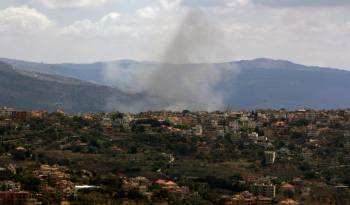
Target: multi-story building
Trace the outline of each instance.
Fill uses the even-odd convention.
[[[235,121],[237,120],[233,121],[230,121],[229,123],[229,127],[235,132],[240,130],[240,126],[239,121]]]
[[[13,113],[12,111],[12,118],[18,120],[27,120],[28,118],[29,116],[30,118],[30,114],[27,112],[21,111],[23,112],[18,111],[14,111]]]
[[[4,118],[8,118],[12,117],[13,112],[15,112],[15,109],[11,108],[3,107],[5,108],[0,108],[0,117]]]
[[[274,151],[266,151],[264,152],[265,158],[266,165],[267,164],[273,164],[275,162],[276,156],[276,152]]]
[[[199,137],[203,136],[203,129],[202,125],[199,124],[197,125],[196,126],[192,128],[193,133],[195,136],[199,136]]]
[[[271,184],[259,183],[254,183],[256,184],[252,184],[249,189],[251,193],[255,194],[256,195],[260,195],[273,198],[276,196],[276,186],[270,183]]]

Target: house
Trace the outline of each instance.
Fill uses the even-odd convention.
[[[235,195],[230,199],[227,200],[223,203],[226,205],[270,205],[272,204],[272,200],[271,198],[259,196],[255,197],[254,195],[247,191],[246,191],[239,194]]]
[[[176,193],[180,194],[184,193],[183,189],[174,182],[169,180],[170,181],[159,179],[154,183],[160,186],[161,188],[166,190],[171,193]],[[188,191],[186,186],[185,190],[186,189],[185,191]]]
[[[280,188],[281,192],[285,193],[289,192],[287,193],[295,193],[295,186],[292,185],[288,183],[285,183],[281,185]]]
[[[280,200],[279,205],[300,205],[300,203],[292,199],[286,199],[281,201]]]

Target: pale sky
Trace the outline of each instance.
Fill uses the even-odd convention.
[[[209,27],[200,32],[213,32],[210,41],[200,52],[200,58],[193,58],[195,62],[222,62],[263,57],[290,60],[300,64],[345,68],[350,69],[350,0],[0,0],[0,57],[14,58],[34,61],[55,63],[64,62],[90,62],[129,59],[153,61],[163,61],[164,53],[174,44],[173,40],[184,25],[191,26],[186,17],[190,11],[199,10],[201,14],[199,23]],[[204,35],[198,35],[199,39]]]

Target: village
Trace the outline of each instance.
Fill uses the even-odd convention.
[[[64,205],[77,204],[210,204],[237,205],[267,205],[274,204],[287,205],[310,204],[349,204],[350,166],[350,110],[298,110],[294,111],[280,110],[193,112],[186,110],[181,112],[161,111],[153,111],[138,113],[92,113],[70,114],[60,110],[54,112],[40,111],[19,111],[6,107],[0,109],[0,204],[17,205],[58,204]]]

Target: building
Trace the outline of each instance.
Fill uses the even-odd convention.
[[[0,127],[3,128],[11,128],[12,124],[12,121],[9,119],[3,119],[5,120],[0,120]]]
[[[5,178],[10,176],[13,174],[9,171],[11,170],[6,169],[8,168],[0,167],[0,177],[1,177]]]
[[[163,179],[159,179],[154,183],[160,186],[161,188],[166,190],[171,193],[178,193],[182,194],[183,193],[183,189],[176,183],[172,181],[162,180]]]
[[[199,124],[197,125],[196,126],[192,128],[193,132],[194,135],[199,137],[203,136],[203,129],[202,125]]]
[[[338,186],[334,186],[336,192],[339,193],[344,193],[348,192],[349,187],[345,185],[336,185]]]
[[[111,118],[110,118],[104,117],[106,118],[103,118],[101,122],[101,126],[103,126],[105,128],[112,128],[113,122]]]
[[[27,120],[29,116],[29,113],[25,112],[14,111],[13,113],[12,111],[12,118],[18,120]]]
[[[147,192],[150,185],[152,184],[150,182],[147,178],[143,177],[138,176],[140,177],[130,178],[131,179],[124,178],[122,182],[122,188],[124,191],[137,190],[142,194],[146,193]]]
[[[256,183],[250,186],[250,192],[254,194],[255,195],[259,195],[274,198],[276,195],[276,186],[272,184],[260,183]]]
[[[240,126],[239,121],[230,121],[229,123],[229,127],[233,130],[231,131],[239,131],[240,130]]]
[[[17,192],[3,191],[5,192],[0,192],[0,204],[9,205],[26,205],[28,200],[30,199],[30,193],[28,192]]]
[[[0,118],[8,118],[12,117],[13,113],[14,111],[15,113],[15,109],[11,108],[3,107],[5,108],[0,108]]]
[[[249,192],[246,191],[239,194],[235,195],[231,198],[225,201],[224,204],[227,205],[271,205],[272,203],[272,199],[267,197],[258,196],[256,197],[252,194]]]
[[[274,164],[276,157],[276,152],[274,151],[266,151],[264,152],[265,158],[265,163],[268,164]]]
[[[256,144],[258,141],[258,137],[259,137],[258,133],[254,132],[250,133],[249,132],[248,137],[249,141]]]
[[[288,183],[283,183],[285,184],[282,184],[280,188],[281,190],[281,192],[285,193],[289,192],[287,193],[295,193],[295,187],[292,185]]]
[[[275,134],[273,129],[270,127],[266,127],[268,128],[264,128],[264,136],[269,137],[267,138],[272,138]]]
[[[279,205],[300,205],[300,203],[294,200],[290,199],[286,199],[284,200],[279,202]]]
[[[46,115],[47,115],[47,113],[43,111],[31,111],[30,113],[30,117],[33,118],[37,118],[41,119],[42,118]]]
[[[7,180],[5,181],[0,181],[0,187],[1,191],[5,191],[18,192],[21,190],[21,184],[17,182]]]

